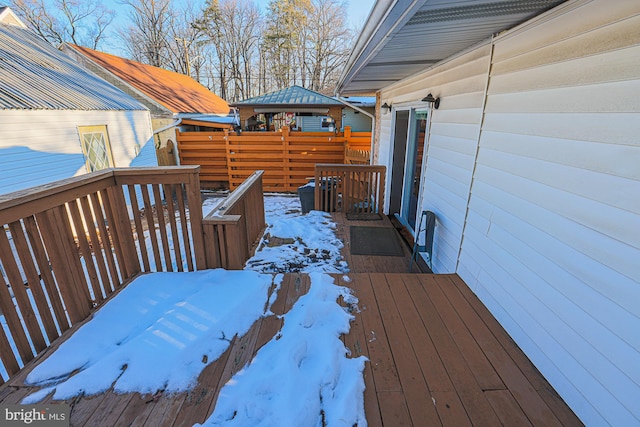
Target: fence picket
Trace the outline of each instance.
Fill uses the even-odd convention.
[[[236,188],[256,170],[264,170],[264,191],[295,192],[299,186],[306,184],[308,178],[313,176],[315,164],[346,163],[368,164],[368,152],[371,142],[371,132],[350,132],[347,126],[344,134],[335,134],[327,132],[290,132],[288,127],[284,127],[277,132],[243,132],[239,134],[226,130],[222,132],[178,132],[178,143],[181,165],[200,165],[202,169],[200,178],[204,185],[210,187],[228,186],[232,190]]]

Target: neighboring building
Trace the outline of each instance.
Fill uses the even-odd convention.
[[[372,105],[359,97],[352,105],[357,108],[352,108],[336,98],[329,97],[314,91],[295,85],[287,88],[244,100],[233,104],[239,111],[241,125],[243,130],[278,129],[285,125],[294,130],[299,130],[307,132],[315,132],[343,130],[345,126],[352,126],[352,131],[371,131],[371,116],[376,100]]]
[[[640,425],[640,36],[640,2],[619,0],[520,1],[458,1],[453,8],[444,2],[377,0],[338,84],[338,95],[376,94],[379,108],[385,103],[390,109],[376,117],[375,163],[388,166],[386,211],[397,215],[415,234],[423,209],[435,212],[437,219],[431,263],[434,273],[459,273],[586,425]]]
[[[343,109],[343,128],[347,126],[351,127],[352,132],[372,132],[373,124],[373,118],[375,114],[376,97],[373,96],[369,97],[351,97],[340,98],[348,107]]]
[[[0,112],[0,194],[11,192],[108,167],[145,166],[157,165],[153,144],[150,113],[144,106],[120,90],[81,67],[74,61],[26,29],[9,8],[3,6],[0,10]]]
[[[238,121],[234,113],[225,101],[189,76],[72,44],[64,44],[61,49],[90,70],[138,100],[150,110],[157,146],[164,147],[170,139],[174,143],[176,139],[175,131],[179,127],[182,131],[204,128],[224,129],[237,127]]]

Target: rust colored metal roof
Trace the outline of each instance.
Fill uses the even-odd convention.
[[[190,77],[182,74],[97,51],[84,47],[68,44],[73,48],[107,71],[165,107],[175,113],[199,113],[227,115],[231,109],[227,102]]]

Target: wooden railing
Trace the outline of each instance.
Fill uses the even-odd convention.
[[[381,214],[383,210],[385,181],[385,166],[377,165],[351,165],[329,164],[316,164],[314,173],[315,181],[315,209],[330,212],[342,211],[351,214]]]
[[[251,243],[258,238],[264,226],[264,206],[262,201],[261,172],[256,173],[246,184],[239,187],[212,216],[203,221],[198,166],[178,167],[112,169],[48,184],[41,187],[0,196],[0,314],[4,316],[9,334],[0,326],[0,385],[66,331],[86,318],[111,295],[143,272],[168,271],[191,271],[217,267],[240,268],[250,255]]]
[[[285,127],[275,132],[244,132],[240,134],[233,132],[178,132],[177,139],[181,165],[201,165],[201,182],[206,187],[224,186],[234,190],[257,169],[264,170],[263,183],[265,191],[284,192],[295,192],[299,186],[306,184],[308,178],[313,176],[315,163],[345,163],[346,149],[361,150],[369,150],[370,144],[371,132],[353,132],[347,127],[343,133],[316,132],[312,133],[292,131]],[[363,159],[360,154],[359,162]]]
[[[347,147],[345,148],[344,161],[345,164],[351,164],[370,165],[370,150],[359,150]]]
[[[255,172],[248,178],[206,216],[203,221],[204,240],[210,243],[205,246],[206,254],[206,263],[209,268],[241,269],[245,262],[251,255],[255,246],[266,226],[262,182],[263,170]]]

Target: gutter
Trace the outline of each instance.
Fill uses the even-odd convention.
[[[155,135],[165,131],[173,127],[179,126],[182,122],[182,118],[179,118],[176,122],[172,123],[154,131],[153,130],[153,135]]]

